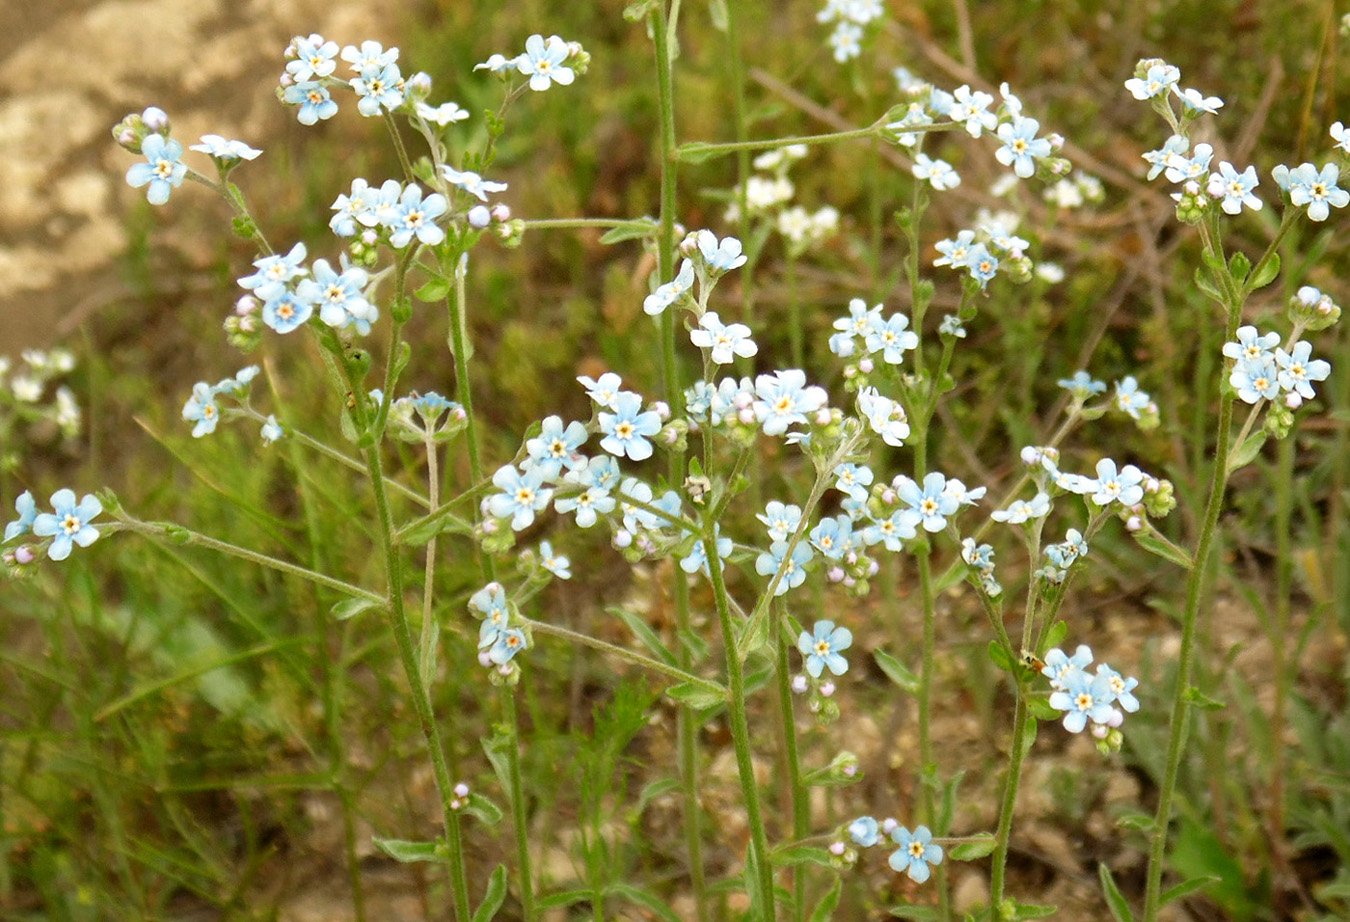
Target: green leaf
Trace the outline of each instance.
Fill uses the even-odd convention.
[[[1234,471],[1252,462],[1260,452],[1269,434],[1263,429],[1248,435],[1242,445],[1237,448],[1229,457],[1227,470],[1230,474]]]
[[[939,595],[962,582],[969,574],[969,566],[959,561],[954,564],[935,581],[933,590],[935,595]]]
[[[536,910],[547,910],[566,907],[584,901],[591,901],[594,897],[593,891],[589,889],[575,889],[552,894],[536,901]]]
[[[643,907],[659,918],[671,922],[682,922],[681,918],[668,906],[668,901],[664,900],[647,890],[630,885],[621,883],[610,885],[605,891],[607,895],[615,895]]]
[[[1195,686],[1189,686],[1184,695],[1185,701],[1189,704],[1204,710],[1219,710],[1227,706],[1222,702],[1209,696],[1202,692]]]
[[[992,662],[999,668],[1015,675],[1015,663],[1009,652],[995,640],[991,640],[988,645],[988,655]]]
[[[1198,289],[1212,299],[1221,302],[1223,301],[1223,296],[1213,283],[1209,281],[1208,275],[1202,267],[1197,267],[1194,274],[1194,281]]]
[[[490,826],[498,824],[503,817],[503,811],[490,799],[476,792],[471,792],[467,804],[463,807],[464,811]]]
[[[708,657],[710,648],[706,640],[693,631],[686,629],[677,632],[680,642],[689,652],[694,662],[700,662]]]
[[[1260,265],[1258,272],[1248,282],[1248,288],[1253,291],[1267,286],[1275,279],[1281,269],[1281,261],[1278,253],[1272,253],[1265,263]]]
[[[1134,918],[1130,909],[1128,902],[1117,886],[1109,868],[1103,863],[1099,863],[1099,878],[1106,901],[1113,916],[1118,922],[1133,922]]]
[[[625,7],[622,13],[625,20],[632,22],[637,22],[646,18],[657,5],[661,0],[635,0]]]
[[[344,621],[371,610],[382,610],[384,607],[383,603],[360,598],[349,598],[333,605],[331,610],[331,614],[335,620]]]
[[[936,908],[928,905],[913,905],[904,904],[890,907],[886,910],[894,917],[913,920],[920,922],[936,922],[940,918]]]
[[[742,663],[749,657],[768,643],[769,628],[770,605],[764,604],[754,611],[737,638],[737,654]]]
[[[1164,905],[1187,896],[1207,887],[1211,884],[1222,880],[1222,878],[1214,875],[1206,875],[1189,879],[1168,889],[1160,896],[1160,905]]]
[[[643,788],[639,796],[636,808],[636,813],[640,814],[653,800],[666,794],[679,789],[680,785],[678,779],[672,778],[665,778],[647,784]]]
[[[664,644],[656,633],[635,613],[617,607],[613,607],[606,610],[621,619],[625,624],[657,658],[667,665],[673,667],[677,665],[676,657]]]
[[[1028,755],[1034,744],[1037,738],[1039,725],[1037,717],[1034,714],[1027,717],[1027,726],[1024,732],[1022,747],[1022,757],[1024,758]],[[1057,719],[1059,715],[1057,711],[1051,719]]]
[[[1185,569],[1190,569],[1193,564],[1192,559],[1186,551],[1155,532],[1148,530],[1141,530],[1132,533],[1135,540],[1142,548]]]
[[[482,902],[472,915],[471,922],[490,922],[501,907],[507,893],[508,874],[505,865],[499,864],[490,876],[487,888]]]
[[[658,228],[655,222],[648,220],[637,220],[635,221],[628,221],[614,227],[601,236],[599,242],[603,245],[609,245],[633,239],[641,239],[655,236]]]
[[[435,278],[425,284],[414,293],[417,299],[424,302],[438,302],[446,299],[450,292],[450,281],[440,278]]]
[[[790,845],[774,849],[770,854],[771,863],[778,867],[790,867],[807,864],[812,864],[828,867],[832,866],[832,856],[826,848],[818,846],[796,845]]]
[[[1052,905],[1015,903],[1011,917],[1011,922],[1020,922],[1020,920],[1028,920],[1045,918],[1053,916],[1058,913],[1058,907]]]
[[[912,695],[918,692],[920,685],[918,677],[909,669],[893,656],[881,649],[876,649],[873,655],[878,665],[891,680],[904,691]]]
[[[952,846],[949,852],[950,859],[957,861],[967,861],[979,859],[992,853],[997,845],[997,838],[991,833],[980,833],[971,840]]]
[[[387,855],[402,863],[431,862],[443,860],[444,856],[441,843],[437,841],[423,842],[372,837],[373,844]]]
[[[665,689],[665,694],[677,702],[699,710],[706,710],[724,704],[726,700],[725,692],[716,692],[704,685],[691,682],[685,682]]]
[[[809,922],[828,922],[840,900],[842,887],[842,877],[836,877],[833,886],[821,899],[811,914]]]
[[[1062,713],[1051,706],[1047,697],[1041,696],[1032,696],[1027,699],[1028,710],[1035,719],[1049,721],[1054,721],[1062,717]]]
[[[1120,828],[1147,832],[1151,832],[1156,826],[1155,817],[1142,813],[1127,813],[1118,818],[1116,826]]]
[[[1067,623],[1063,620],[1059,620],[1050,627],[1045,636],[1042,646],[1041,655],[1050,649],[1058,647],[1062,644],[1068,633],[1068,628]]]
[[[1223,273],[1227,271],[1227,267],[1221,254],[1214,251],[1207,247],[1203,247],[1201,254],[1203,264],[1218,273]]]
[[[944,836],[949,832],[953,821],[958,790],[965,773],[964,770],[957,773],[941,790],[941,804],[936,822],[937,835]]]
[[[1230,259],[1228,267],[1231,275],[1234,280],[1240,284],[1246,279],[1251,270],[1251,261],[1244,253],[1236,252]]]

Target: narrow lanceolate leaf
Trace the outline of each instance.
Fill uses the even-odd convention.
[[[997,844],[996,837],[990,833],[981,833],[968,840],[952,846],[949,852],[950,858],[957,861],[968,861],[982,858],[992,853]]]
[[[676,657],[666,646],[655,632],[635,613],[617,607],[613,607],[606,610],[621,619],[629,629],[660,660],[667,665],[672,667],[677,665]]]
[[[821,899],[810,916],[810,922],[828,922],[837,907],[841,897],[842,877],[836,877],[833,886]]]
[[[382,603],[360,598],[349,598],[332,606],[331,613],[335,620],[341,621],[349,619],[368,611],[383,609]]]
[[[602,235],[599,242],[603,245],[610,245],[632,239],[655,237],[659,226],[651,220],[638,220],[626,222],[612,228]]]
[[[789,867],[806,864],[814,864],[830,868],[832,861],[832,856],[826,848],[818,846],[796,845],[790,845],[773,850],[770,855],[771,864],[778,867]]]
[[[909,694],[917,694],[920,685],[918,677],[907,667],[894,657],[882,650],[874,650],[874,658],[881,669],[896,685]]]
[[[1154,532],[1141,530],[1132,533],[1137,543],[1146,550],[1171,562],[1185,569],[1190,569],[1193,564],[1192,558],[1186,551]]]
[[[606,894],[616,896],[643,907],[658,918],[670,922],[683,922],[680,918],[669,906],[667,901],[660,898],[651,892],[628,884],[615,884],[606,889]]]
[[[471,922],[490,922],[495,916],[504,901],[507,891],[508,874],[505,865],[499,864],[490,876],[487,888],[482,902],[472,915]]]
[[[1117,886],[1109,868],[1103,862],[1099,867],[1099,878],[1108,907],[1117,922],[1133,922],[1134,918],[1127,901]]]
[[[444,857],[441,844],[437,841],[411,841],[373,837],[373,844],[383,852],[398,861],[405,863],[441,861]]]
[[[700,710],[708,709],[725,703],[725,695],[715,691],[707,686],[690,682],[686,682],[667,688],[665,694],[678,702]]]
[[[1228,472],[1230,473],[1252,462],[1260,452],[1268,437],[1267,431],[1262,430],[1250,434],[1230,457],[1228,464]]]
[[[1183,898],[1223,879],[1219,877],[1206,875],[1189,879],[1165,891],[1160,898],[1160,905],[1165,905],[1176,900]]]

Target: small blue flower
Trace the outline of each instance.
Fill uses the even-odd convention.
[[[902,509],[893,511],[886,519],[876,520],[863,530],[862,537],[865,544],[872,546],[882,542],[888,551],[897,552],[902,549],[904,539],[914,538],[917,533],[916,527],[922,519],[918,512],[912,509]]]
[[[274,415],[269,415],[261,429],[260,435],[265,444],[269,445],[280,439],[284,434],[284,428],[279,424]]]
[[[1138,686],[1138,679],[1131,677],[1127,678],[1122,676],[1103,663],[1097,666],[1097,675],[1106,677],[1115,704],[1125,711],[1131,713],[1137,712],[1140,707],[1140,703],[1133,693],[1133,689]]]
[[[339,237],[350,237],[357,233],[357,221],[367,227],[373,227],[379,221],[374,208],[376,197],[376,190],[370,188],[366,180],[362,178],[352,180],[351,193],[340,195],[330,207],[336,212],[330,220],[330,229]]]
[[[929,472],[924,479],[922,488],[910,478],[901,476],[896,479],[896,487],[899,497],[921,516],[921,523],[926,531],[933,533],[943,530],[946,526],[946,516],[954,514],[961,505],[958,499],[945,493],[946,479],[944,475],[938,472]]]
[[[757,354],[759,346],[750,338],[751,330],[743,324],[735,323],[724,325],[716,312],[708,311],[699,318],[699,328],[690,331],[690,338],[693,345],[710,350],[709,358],[716,364],[728,364],[734,361],[735,356],[747,358]]]
[[[173,189],[181,185],[187,173],[187,166],[180,161],[183,150],[179,142],[157,134],[150,134],[143,140],[141,151],[147,162],[135,164],[127,170],[126,180],[134,189],[148,185],[147,198],[151,204],[161,205],[167,202]]]
[[[830,518],[823,519],[808,533],[811,544],[827,558],[838,560],[854,547],[855,541],[852,529],[852,522],[848,515],[843,514]]]
[[[1143,496],[1143,474],[1136,466],[1128,464],[1117,472],[1117,464],[1111,458],[1103,458],[1096,464],[1096,490],[1090,498],[1095,505],[1104,506],[1116,501],[1125,506],[1132,506],[1140,502]]]
[[[1109,676],[1099,672],[1095,677],[1079,669],[1068,672],[1063,681],[1064,689],[1052,692],[1049,702],[1053,708],[1067,712],[1062,724],[1068,732],[1079,733],[1084,729],[1089,719],[1095,724],[1104,724],[1111,718],[1114,696]]]
[[[660,314],[668,307],[677,302],[691,289],[694,279],[694,268],[691,260],[685,259],[682,263],[675,279],[660,286],[644,299],[643,309],[646,314],[654,316]]]
[[[1255,326],[1245,325],[1237,329],[1237,341],[1225,343],[1222,349],[1222,355],[1237,360],[1260,361],[1275,357],[1273,351],[1280,343],[1280,335],[1273,331],[1261,335]]]
[[[191,145],[189,149],[207,154],[217,161],[223,164],[228,163],[242,159],[251,161],[261,154],[261,150],[252,148],[244,142],[236,140],[227,140],[223,136],[214,134],[201,135],[201,144]]]
[[[184,420],[196,422],[192,434],[195,439],[214,432],[220,417],[220,412],[215,400],[216,390],[205,382],[199,382],[193,386],[192,395],[185,404],[182,410],[182,416]]]
[[[486,619],[491,620],[499,620],[503,625],[508,618],[509,608],[504,588],[501,584],[493,581],[474,593],[469,599],[468,607]]]
[[[862,847],[871,847],[877,844],[879,840],[879,832],[877,820],[869,816],[864,816],[856,819],[848,825],[848,834],[853,842]]]
[[[942,191],[954,188],[960,184],[960,177],[950,164],[940,159],[934,160],[924,153],[919,153],[911,170],[914,177],[922,181],[928,181],[935,190]]]
[[[819,678],[826,667],[835,677],[844,674],[848,668],[848,661],[841,655],[841,651],[848,649],[852,643],[852,635],[849,629],[841,626],[837,628],[832,620],[819,620],[814,623],[812,633],[802,631],[798,639],[798,648],[805,659],[805,669],[812,678]]]
[[[999,260],[981,243],[976,243],[971,247],[966,264],[970,276],[980,283],[980,287],[984,288],[995,275],[999,265]]]
[[[507,628],[497,632],[493,643],[488,652],[488,657],[491,662],[499,666],[505,665],[518,653],[527,648],[527,638],[522,630],[515,628]]]
[[[1216,96],[1206,97],[1198,90],[1192,88],[1180,89],[1175,83],[1172,87],[1172,92],[1180,98],[1185,112],[1198,115],[1199,113],[1216,114],[1218,109],[1224,107],[1224,101]]]
[[[1213,154],[1213,147],[1205,142],[1196,145],[1190,158],[1177,154],[1167,160],[1165,175],[1168,181],[1178,183],[1190,180],[1198,181],[1209,174],[1209,167]]]
[[[48,558],[58,561],[66,559],[71,552],[72,544],[87,547],[99,538],[99,533],[96,528],[88,523],[102,511],[101,503],[94,495],[86,494],[77,504],[74,492],[69,489],[60,489],[50,497],[54,513],[37,514],[32,523],[32,534],[41,537],[54,537],[48,548]]]
[[[851,463],[840,463],[833,472],[836,478],[835,489],[861,502],[865,502],[869,495],[869,488],[874,479],[874,474],[868,466]]]
[[[994,130],[998,122],[997,116],[987,109],[994,101],[993,95],[980,91],[972,91],[967,84],[953,90],[953,104],[947,115],[953,122],[962,123],[971,137],[979,138],[984,130]]]
[[[573,421],[564,428],[561,417],[552,415],[543,419],[540,434],[526,441],[526,448],[528,455],[527,466],[539,468],[546,479],[552,480],[559,477],[565,466],[569,471],[584,467],[588,460],[577,450],[587,441],[588,435],[584,423]]]
[[[352,72],[360,73],[370,70],[378,70],[394,62],[399,58],[400,51],[396,46],[385,50],[379,42],[368,40],[362,42],[360,47],[352,45],[345,46],[341,52],[341,58],[349,63]]]
[[[1057,647],[1046,652],[1044,668],[1040,671],[1050,680],[1051,687],[1061,691],[1066,689],[1069,676],[1076,672],[1084,673],[1093,660],[1093,654],[1089,646],[1079,645],[1071,658]]]
[[[311,126],[322,120],[326,120],[333,117],[338,109],[337,103],[332,99],[329,91],[323,84],[316,81],[302,81],[286,87],[283,93],[283,100],[287,103],[301,106],[296,117],[301,124]]]
[[[966,564],[983,573],[992,573],[995,567],[994,559],[995,553],[991,545],[987,544],[981,544],[977,545],[974,539],[970,537],[965,537],[962,542],[962,558]]]
[[[942,255],[932,263],[935,267],[950,266],[955,269],[967,267],[971,250],[974,243],[974,232],[969,230],[961,230],[955,239],[945,239],[937,243],[935,247]]]
[[[1150,395],[1146,392],[1139,390],[1136,379],[1132,376],[1127,376],[1116,383],[1115,402],[1118,408],[1135,420],[1140,419],[1140,413],[1149,409],[1152,403]]]
[[[434,247],[445,239],[445,233],[434,221],[448,209],[445,197],[438,193],[432,193],[423,200],[421,187],[411,182],[403,191],[398,201],[383,208],[378,215],[381,223],[391,230],[390,245],[400,249],[409,244],[414,236],[423,244]]]
[[[328,326],[341,329],[353,325],[360,335],[369,334],[372,322],[378,320],[378,309],[365,298],[364,289],[370,279],[367,271],[359,267],[345,268],[340,276],[324,259],[314,261],[312,278],[302,279],[296,287],[296,296],[303,301],[319,305],[320,319]]]
[[[1167,168],[1174,158],[1182,157],[1189,148],[1189,140],[1181,135],[1171,135],[1161,149],[1147,152],[1141,156],[1151,165],[1146,178],[1150,181],[1154,179]]]
[[[453,101],[433,107],[424,102],[415,103],[415,110],[418,115],[429,123],[435,124],[440,127],[444,127],[452,123],[470,118],[470,113]]]
[[[814,413],[825,405],[827,396],[822,387],[806,385],[805,373],[801,369],[776,370],[772,375],[759,375],[755,380],[755,391],[757,398],[752,405],[756,420],[762,424],[764,434],[772,436],[782,435],[794,423],[807,424],[807,413]]]
[[[897,402],[880,395],[875,387],[864,387],[859,393],[857,401],[859,411],[866,420],[872,431],[880,435],[884,443],[899,448],[911,432],[904,407]]]
[[[882,352],[883,361],[892,365],[901,364],[904,352],[915,349],[919,343],[919,337],[915,332],[907,329],[909,321],[905,315],[896,313],[883,323],[878,317],[865,336],[864,345],[869,353]]]
[[[1280,389],[1278,371],[1273,356],[1255,360],[1242,359],[1235,364],[1229,379],[1230,383],[1237,391],[1239,398],[1249,404],[1257,404],[1261,399],[1272,400],[1279,396]]]
[[[362,70],[358,76],[350,80],[350,86],[359,98],[358,109],[363,116],[372,117],[380,114],[382,108],[391,111],[402,105],[404,100],[402,75],[397,64],[392,62],[381,67],[373,67]]]
[[[1241,175],[1227,161],[1220,163],[1220,172],[1211,174],[1207,188],[1208,195],[1216,199],[1222,199],[1221,208],[1226,214],[1233,215],[1239,214],[1244,206],[1252,210],[1261,210],[1263,203],[1251,192],[1259,183],[1255,167],[1249,165]]]
[[[486,202],[488,194],[503,191],[508,188],[508,184],[486,180],[477,173],[470,171],[458,171],[447,165],[442,165],[441,174],[447,181],[474,196],[481,201]]]
[[[332,74],[336,66],[335,58],[338,53],[339,48],[336,42],[326,41],[322,35],[313,32],[308,38],[296,37],[287,50],[296,56],[286,64],[286,69],[295,81],[308,81],[328,76]]]
[[[1279,367],[1278,379],[1281,389],[1298,393],[1304,399],[1312,399],[1316,394],[1310,382],[1326,380],[1331,370],[1331,365],[1323,359],[1310,360],[1311,344],[1305,341],[1299,341],[1292,346],[1292,351],[1288,354],[1282,349],[1277,348],[1274,355],[1276,362]]]
[[[576,523],[579,527],[588,528],[595,524],[599,513],[610,513],[615,507],[616,501],[605,488],[594,485],[588,485],[577,495],[560,497],[555,500],[555,510],[561,514],[575,512]],[[590,462],[603,461],[613,462],[612,457],[591,458]],[[569,473],[566,480],[574,480],[574,473]]]
[[[251,291],[259,298],[266,301],[276,298],[284,291],[290,281],[308,274],[302,264],[306,258],[307,252],[304,243],[297,243],[287,255],[271,255],[255,260],[253,264],[257,270],[254,274],[238,279],[238,286]]]
[[[587,391],[588,395],[600,408],[613,409],[615,400],[623,388],[620,376],[612,372],[606,372],[598,379],[593,379],[588,376],[580,376],[576,379]]]
[[[601,440],[601,447],[618,457],[626,456],[637,462],[652,456],[653,448],[647,437],[655,435],[661,429],[661,419],[655,411],[642,411],[642,397],[637,393],[625,391],[614,397],[613,413],[602,412],[598,413],[598,421],[605,438]]]
[[[1341,208],[1350,203],[1350,192],[1338,188],[1339,167],[1333,163],[1325,164],[1320,173],[1312,163],[1305,163],[1289,172],[1287,185],[1291,203],[1297,206],[1306,205],[1309,219],[1316,222],[1324,221],[1329,216],[1329,206]]]
[[[527,39],[525,53],[514,60],[519,72],[530,77],[529,84],[532,90],[545,91],[555,82],[561,85],[569,85],[576,79],[573,69],[563,65],[571,53],[568,44],[556,35],[550,36],[546,42],[540,34],[534,34]]]
[[[701,538],[693,543],[690,553],[680,560],[680,566],[683,571],[691,574],[700,570],[706,575],[711,576],[704,543]],[[715,547],[719,559],[725,559],[735,547],[731,538],[720,536],[720,525],[715,525]]]
[[[1048,139],[1034,137],[1040,126],[1038,120],[1018,116],[1011,122],[998,125],[997,134],[1003,144],[995,153],[996,159],[1006,166],[1012,166],[1016,175],[1024,179],[1031,177],[1036,172],[1035,160],[1050,156],[1052,149]]]
[[[912,835],[904,825],[891,831],[891,838],[899,848],[889,857],[889,864],[896,872],[905,872],[915,883],[923,883],[929,879],[930,873],[929,865],[940,865],[945,857],[942,848],[932,842],[932,835],[928,827],[921,825],[917,827]]]
[[[560,579],[570,579],[571,575],[569,558],[554,553],[551,543],[547,541],[542,541],[539,546],[540,564]]]
[[[1106,392],[1106,383],[1093,379],[1088,372],[1081,370],[1076,372],[1071,378],[1061,379],[1057,382],[1059,387],[1067,389],[1078,401],[1085,401],[1094,395]]]
[[[30,491],[25,491],[15,499],[15,509],[19,517],[6,525],[3,540],[7,542],[18,536],[29,532],[37,514],[36,509],[36,503]]]
[[[1180,69],[1174,66],[1161,62],[1149,67],[1144,78],[1135,77],[1125,81],[1124,87],[1139,101],[1163,95],[1173,88],[1180,78]]]
[[[265,324],[281,334],[289,333],[309,320],[313,312],[312,303],[300,299],[294,292],[284,291],[278,296],[265,302],[262,315]]]
[[[1041,518],[1048,514],[1050,506],[1048,494],[1039,491],[1031,501],[1013,500],[1005,510],[995,510],[990,516],[992,520],[1009,524],[1021,524],[1027,521]]]
[[[756,516],[768,529],[768,536],[772,542],[786,541],[796,530],[800,524],[801,514],[800,508],[795,505],[787,505],[778,501],[769,501],[766,506],[765,513]]]
[[[710,230],[700,230],[696,236],[697,246],[708,268],[715,274],[721,274],[744,265],[748,257],[743,254],[741,241],[732,235],[719,240]]]
[[[804,582],[806,575],[805,565],[814,557],[811,547],[803,542],[799,542],[789,558],[787,554],[788,543],[782,539],[772,543],[768,551],[762,552],[756,560],[756,572],[761,575],[771,577],[781,570],[782,574],[775,589],[776,596],[785,594],[789,589],[796,588]]]
[[[543,473],[537,469],[521,472],[511,465],[504,465],[494,475],[491,482],[504,492],[489,497],[489,511],[498,518],[511,517],[511,526],[514,531],[519,531],[532,524],[536,512],[542,511],[547,505],[552,495],[552,490],[543,488]]]

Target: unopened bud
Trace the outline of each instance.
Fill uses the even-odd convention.
[[[470,209],[468,213],[468,220],[470,225],[475,228],[480,229],[487,227],[491,222],[492,216],[490,211],[486,205],[477,205]]]

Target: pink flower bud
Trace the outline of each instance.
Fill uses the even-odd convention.
[[[456,784],[453,790],[456,796],[460,798],[467,798],[470,792],[468,784],[461,782]]]
[[[808,686],[808,681],[804,675],[797,675],[792,678],[791,687],[794,693],[801,694],[806,693]]]
[[[836,687],[832,681],[825,681],[820,687],[820,692],[823,697],[830,697],[834,694]]]
[[[166,113],[162,109],[152,106],[145,109],[141,116],[142,121],[146,128],[151,132],[164,132],[168,130],[169,124],[169,119]]]
[[[489,209],[484,205],[477,205],[470,209],[468,213],[468,220],[470,225],[475,228],[480,229],[487,227],[491,222],[491,214]]]
[[[510,220],[511,216],[511,209],[505,203],[497,203],[491,207],[491,215],[494,220],[500,223],[504,223]]]
[[[837,857],[842,857],[846,850],[846,844],[842,841],[837,841],[832,843],[828,846],[828,850]]]
[[[859,361],[858,366],[859,370],[864,374],[871,373],[874,369],[874,363],[870,357],[864,357]]]
[[[486,668],[490,668],[493,664],[488,651],[484,650],[479,652],[478,659],[481,665]]]

